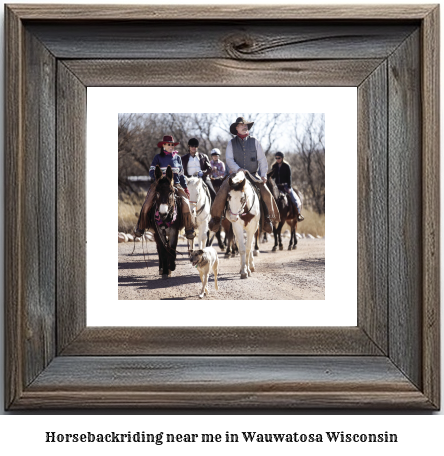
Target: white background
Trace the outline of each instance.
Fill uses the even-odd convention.
[[[256,87],[238,88],[210,87],[88,88],[87,203],[87,326],[303,326],[357,326],[357,151],[356,147],[357,117],[357,89],[353,87],[329,88]],[[225,112],[233,112],[233,107],[250,112],[325,113],[326,173],[326,299],[305,301],[279,300],[269,301],[239,300],[225,301],[188,300],[148,301],[119,301],[117,294],[118,252],[115,233],[111,228],[97,235],[97,228],[103,226],[103,221],[117,215],[117,129],[118,113],[141,112],[164,112],[162,100],[168,98],[175,101],[167,108],[170,112],[187,113],[192,105],[195,112]],[[148,244],[150,255],[157,259],[155,244]],[[266,256],[255,257],[256,264],[266,261]],[[159,290],[152,290],[153,299],[160,299]],[[248,106],[243,102],[232,102],[248,98]],[[136,244],[136,250],[141,252],[142,244]],[[222,277],[224,272],[222,263],[219,271]],[[195,273],[189,264],[191,274]],[[336,216],[340,211],[340,221]]]
[[[163,414],[157,415],[153,412],[134,413],[130,416],[120,416],[116,414],[105,416],[79,416],[73,413],[63,416],[53,416],[49,414],[37,417],[33,414],[26,416],[5,413],[0,419],[0,444],[3,450],[13,451],[19,454],[53,454],[78,455],[80,450],[85,454],[97,454],[97,450],[103,451],[95,445],[82,446],[68,445],[51,447],[43,443],[45,431],[72,432],[80,432],[90,430],[97,432],[128,430],[136,431],[142,428],[148,432],[153,429],[160,429],[171,432],[240,432],[251,429],[259,431],[299,432],[311,430],[322,432],[329,431],[333,425],[335,430],[344,430],[348,432],[398,432],[402,440],[397,446],[350,444],[335,447],[291,446],[280,447],[276,445],[255,446],[254,451],[259,454],[267,454],[278,451],[282,454],[307,454],[309,450],[315,454],[326,454],[329,450],[332,454],[349,455],[372,455],[376,453],[385,455],[430,453],[441,454],[443,446],[442,431],[444,423],[443,412],[437,412],[428,417],[421,413],[408,416],[404,411],[401,415],[394,413],[364,414],[359,412],[352,416],[345,414],[337,416],[329,415],[317,416],[317,412],[312,412],[315,416],[290,411],[286,414],[276,416],[261,414],[257,416],[245,415],[226,416],[222,415],[209,417],[205,415],[184,416]],[[107,454],[119,454],[131,448],[131,454],[148,454],[155,451],[160,454],[174,454],[193,451],[197,454],[209,454],[208,447],[200,446],[187,447],[183,445],[169,448],[162,446],[158,448],[131,447],[114,444],[105,446]],[[3,350],[0,350],[0,400],[3,404]],[[343,0],[336,2],[325,0],[311,0],[310,4],[353,4],[358,2]],[[234,453],[233,449],[224,445],[210,448],[214,454]],[[4,212],[3,199],[3,187],[0,186],[1,223],[3,227]],[[227,3],[238,4],[238,1],[226,1],[216,2],[195,0],[187,3]],[[0,343],[3,343],[3,312],[0,312]],[[430,2],[401,0],[391,2],[401,4]],[[4,272],[2,260],[0,279],[1,288],[3,289]],[[244,4],[268,3],[258,0],[254,1],[242,0]],[[0,237],[0,248],[2,259],[4,254],[3,237]],[[246,447],[237,447],[236,453],[246,454]],[[294,4],[299,2],[281,0],[280,4],[289,3]],[[3,139],[3,123],[0,123],[0,131]],[[366,3],[382,3],[377,1],[366,0]],[[1,78],[3,88],[4,74],[2,69]],[[112,3],[97,0],[93,3]],[[441,317],[441,329],[443,326],[443,311]],[[163,1],[155,3],[178,3]],[[3,170],[3,158],[0,164]],[[3,293],[0,298],[3,304]],[[444,352],[442,347],[441,356]]]

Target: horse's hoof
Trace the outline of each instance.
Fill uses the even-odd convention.
[[[259,256],[259,250],[254,250],[253,252],[253,256]]]
[[[162,274],[162,279],[168,279],[169,277],[169,275],[167,274]]]
[[[159,275],[162,275],[163,274],[163,270],[161,270],[163,269],[159,270]]]
[[[204,296],[204,294],[199,294],[199,298],[202,299]]]
[[[292,250],[292,245],[289,245],[288,248],[288,250]]]
[[[297,245],[293,245],[292,249],[295,250],[297,249]]]
[[[273,246],[272,251],[273,252],[277,251],[277,246]]]
[[[253,272],[255,271],[255,267],[250,267],[250,271]]]
[[[172,272],[170,269],[168,272],[168,277],[171,277],[172,273]]]
[[[241,275],[241,279],[247,279],[248,278],[248,274],[246,273],[242,273]]]
[[[226,247],[222,244],[218,244],[220,250],[223,250],[221,251],[225,250]]]
[[[231,253],[231,256],[229,257],[233,258],[237,255],[235,253]]]
[[[279,245],[279,250],[282,251],[283,249],[283,245]]]

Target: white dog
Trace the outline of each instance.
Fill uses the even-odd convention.
[[[194,267],[198,269],[202,283],[203,287],[202,288],[201,294],[199,294],[199,298],[203,298],[205,294],[209,296],[208,286],[207,288],[210,271],[212,270],[214,274],[215,285],[215,289],[218,290],[217,279],[219,261],[217,253],[213,247],[208,247],[198,250],[192,251],[190,254],[190,261]]]

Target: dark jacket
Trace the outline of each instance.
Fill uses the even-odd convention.
[[[209,160],[208,156],[204,153],[196,152],[196,154],[199,159],[201,169],[204,173],[204,177],[205,177],[211,173],[212,169]],[[184,172],[187,177],[192,177],[188,174],[187,169],[188,163],[190,156],[190,152],[182,157],[182,164]]]
[[[183,188],[188,188],[184,177],[183,167],[182,163],[181,158],[177,153],[173,155],[167,154],[156,154],[151,164],[149,174],[154,181],[155,177],[155,171],[156,165],[159,165],[163,174],[165,174],[168,165],[172,167],[174,183],[176,184],[180,183]]]
[[[291,168],[289,164],[284,161],[279,169],[278,163],[273,164],[271,173],[271,177],[274,179],[276,184],[279,185],[287,184],[291,189],[292,185]]]

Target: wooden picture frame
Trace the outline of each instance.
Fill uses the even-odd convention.
[[[192,6],[28,5],[6,5],[6,370],[6,409],[61,408],[384,408],[437,410],[440,406],[439,298],[439,7],[435,5],[288,6],[270,7]],[[296,324],[283,328],[232,327],[208,328],[102,328],[86,327],[85,191],[86,86],[191,85],[358,86],[358,327],[302,328]],[[173,60],[175,70],[166,82],[164,74]]]

